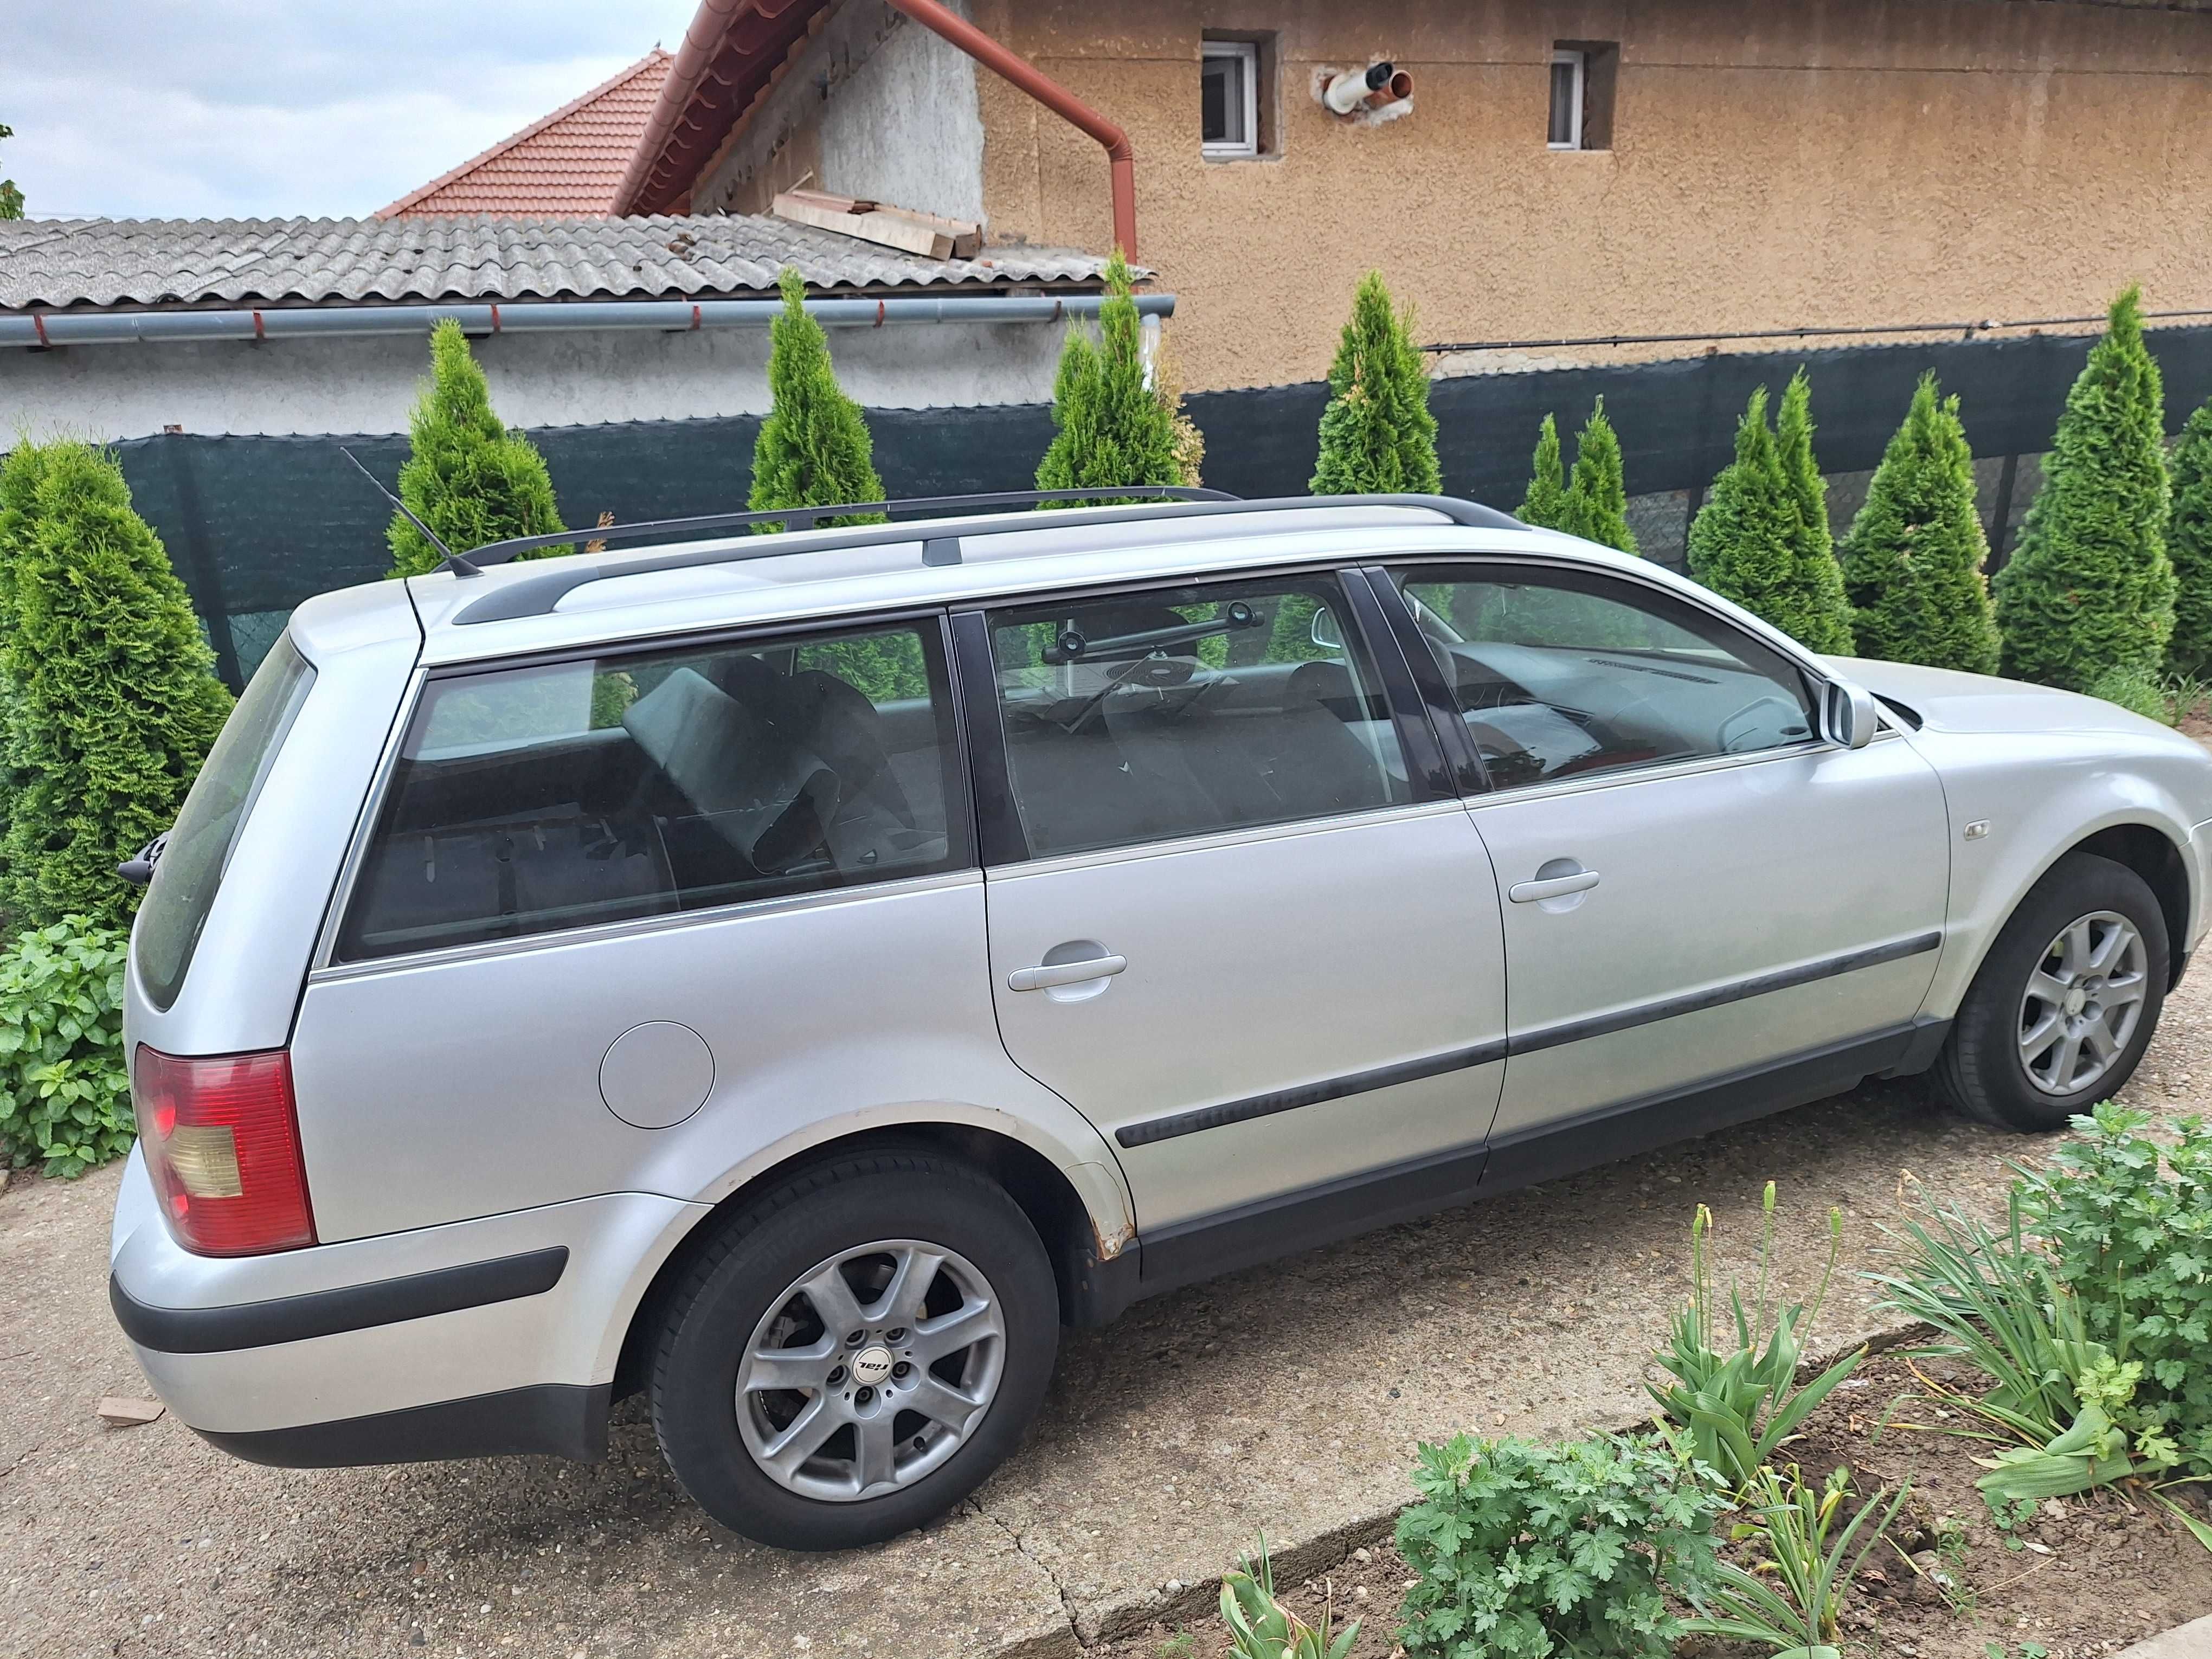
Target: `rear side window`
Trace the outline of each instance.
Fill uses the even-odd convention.
[[[1406,802],[1412,796],[1394,727],[1367,660],[1347,638],[1340,588],[1331,577],[1318,576],[1157,590],[1000,611],[991,617],[991,637],[1011,781],[1031,850],[1041,856],[1345,814]]]
[[[966,863],[968,854],[939,628],[934,624],[587,659],[441,678],[429,682],[414,715],[341,933],[340,957],[360,960],[941,872]]]
[[[170,1007],[182,985],[224,875],[233,848],[291,720],[311,689],[315,674],[287,636],[282,637],[263,661],[213,746],[173,827],[138,916],[135,937],[137,966],[143,990],[156,1008]]]

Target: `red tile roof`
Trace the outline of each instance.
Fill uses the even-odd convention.
[[[667,75],[672,55],[658,48],[612,78],[453,169],[379,210],[377,217],[478,215],[547,216],[599,216],[612,213],[615,194]]]

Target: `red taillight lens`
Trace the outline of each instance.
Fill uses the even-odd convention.
[[[283,1050],[212,1058],[179,1058],[142,1046],[136,1052],[132,1077],[134,1109],[150,1176],[175,1237],[189,1250],[209,1255],[252,1255],[299,1248],[315,1243],[301,1158],[289,1056]]]

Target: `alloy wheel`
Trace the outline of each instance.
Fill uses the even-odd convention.
[[[740,1358],[735,1394],[737,1419],[747,1449],[769,1478],[798,1495],[824,1501],[852,1502],[908,1486],[943,1465],[974,1432],[991,1406],[1003,1373],[1006,1343],[1000,1301],[981,1271],[957,1253],[921,1241],[894,1238],[860,1245],[823,1261],[788,1286],[761,1319]]]
[[[2039,1091],[2054,1096],[2075,1095],[2097,1083],[2118,1060],[2134,1033],[2148,990],[2146,947],[2135,925],[2118,912],[2101,910],[2075,919],[2050,942],[2029,979],[2021,1002],[2017,1028],[2019,1053],[2027,1077]]]

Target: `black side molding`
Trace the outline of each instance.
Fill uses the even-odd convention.
[[[142,1347],[166,1353],[202,1353],[234,1351],[337,1334],[542,1294],[559,1283],[569,1255],[567,1246],[555,1246],[510,1256],[371,1283],[259,1302],[193,1309],[160,1307],[137,1302],[111,1273],[110,1302],[125,1334]]]
[[[538,1385],[352,1419],[266,1431],[226,1432],[195,1430],[216,1448],[246,1461],[283,1468],[346,1467],[527,1454],[550,1454],[583,1462],[596,1462],[605,1455],[611,1383],[590,1385]]]
[[[1206,1107],[1122,1127],[1115,1133],[1121,1146],[1129,1148],[1498,1061],[1506,1057],[1507,1042],[1497,1040],[1472,1047]]]

